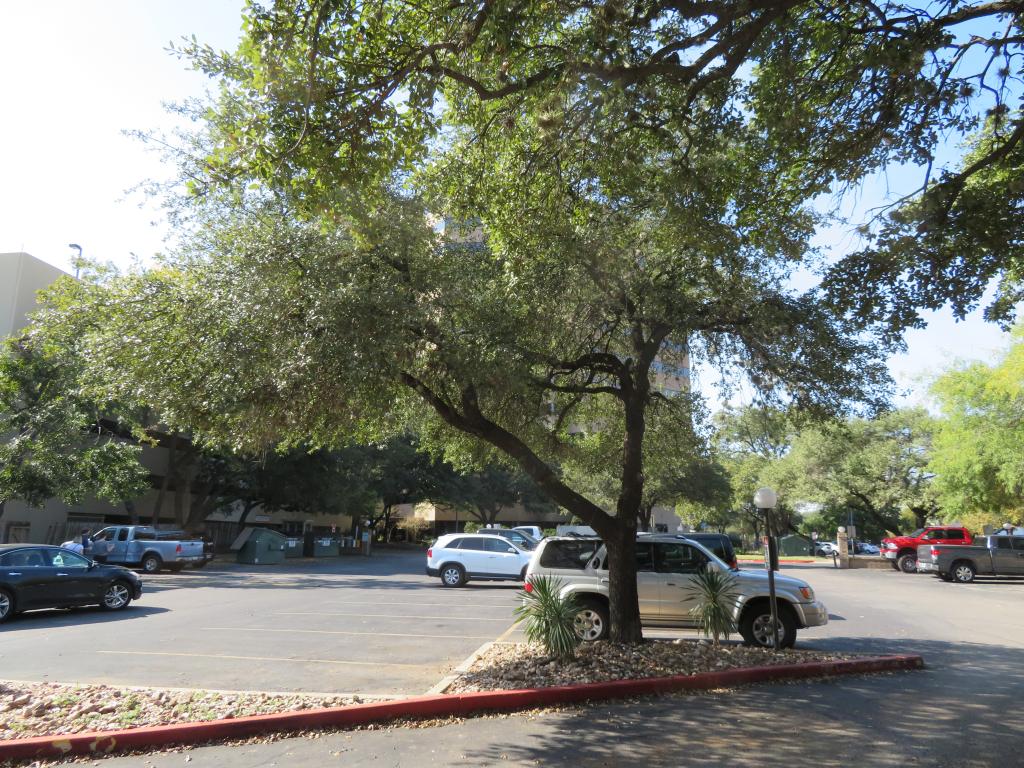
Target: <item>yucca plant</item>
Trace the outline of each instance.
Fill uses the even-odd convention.
[[[524,633],[529,641],[540,643],[548,656],[564,661],[572,659],[581,640],[574,628],[574,620],[580,606],[572,595],[564,596],[560,594],[561,580],[550,576],[533,576],[519,594],[523,602],[515,610],[516,622],[525,621]]]
[[[692,585],[689,589],[689,599],[696,599],[696,604],[689,612],[696,619],[705,636],[711,637],[714,645],[718,646],[721,638],[728,640],[731,633],[737,631],[732,611],[737,599],[736,580],[732,575],[715,569],[709,569],[699,572],[694,576]]]

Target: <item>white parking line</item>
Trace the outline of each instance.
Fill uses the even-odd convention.
[[[382,600],[378,600],[372,603],[366,602],[357,602],[353,600],[329,600],[328,605],[372,605],[376,607],[391,605],[419,605],[442,608],[512,608],[519,604],[518,602],[502,603],[497,604],[493,603],[434,603],[412,602],[393,602]]]
[[[387,633],[377,632],[358,632],[335,630],[282,629],[274,628],[219,627],[203,627],[201,631],[261,632],[272,633],[294,633],[311,634],[389,637],[425,638],[440,639],[479,639],[488,640],[492,638],[486,636],[418,634]]]
[[[507,617],[501,618],[466,617],[444,616],[432,616],[401,614],[397,615],[389,614],[351,613],[320,611],[313,612],[277,612],[272,615],[285,616],[334,616],[367,618],[374,617],[378,618],[409,619],[445,620],[464,621],[500,622],[510,621]]]
[[[418,669],[435,668],[437,664],[410,664],[375,661],[359,662],[355,661],[314,659],[285,657],[272,657],[187,653],[141,651],[97,650],[98,654],[174,657],[221,659],[235,660],[309,663],[354,666],[389,667],[414,668]]]

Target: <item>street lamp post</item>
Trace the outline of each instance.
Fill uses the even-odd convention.
[[[774,572],[777,565],[777,554],[772,517],[772,509],[777,505],[777,496],[774,490],[763,486],[757,490],[753,499],[755,507],[763,511],[765,517],[766,535],[765,546],[766,568],[768,572],[772,644],[773,649],[778,649],[778,611],[775,584]]]
[[[77,280],[79,276],[81,257],[82,259],[82,247],[78,244],[72,243],[68,245],[68,247],[77,251],[77,254],[75,262],[75,277]]]

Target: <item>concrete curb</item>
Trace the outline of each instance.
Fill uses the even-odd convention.
[[[442,717],[488,711],[511,711],[546,705],[574,703],[589,700],[622,698],[689,690],[706,690],[760,682],[924,668],[923,658],[918,655],[894,655],[862,659],[756,667],[669,677],[625,680],[534,689],[506,690],[446,695],[428,695],[397,701],[170,725],[0,741],[0,760],[62,757],[87,754],[106,754],[121,750],[240,738],[264,733],[353,726],[409,717]]]
[[[494,645],[496,641],[487,641],[452,670],[453,671],[444,677],[427,691],[425,695],[436,695],[443,694],[447,688],[469,670],[474,662]]]

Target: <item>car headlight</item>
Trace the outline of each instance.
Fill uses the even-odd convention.
[[[799,587],[799,591],[805,600],[809,601],[813,601],[814,595],[812,588],[808,586]]]

